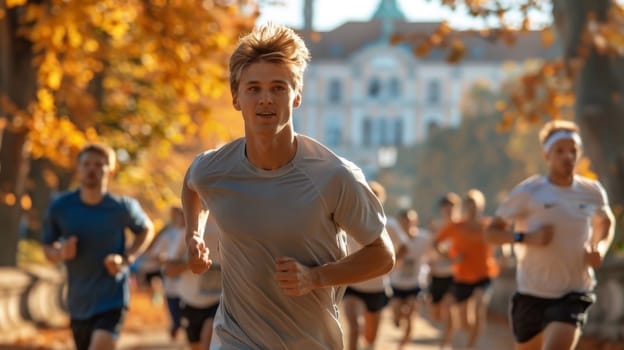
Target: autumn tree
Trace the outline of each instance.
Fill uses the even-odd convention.
[[[243,6],[234,1],[130,0],[1,0],[0,8],[0,220],[3,224],[0,240],[0,265],[15,265],[16,259],[15,250],[22,209],[39,210],[32,218],[39,220],[50,198],[50,190],[65,189],[69,183],[67,174],[73,165],[76,152],[86,141],[105,141],[117,149],[123,172],[121,178],[147,189],[158,188],[158,182],[177,175],[169,172],[154,172],[142,177],[135,176],[139,165],[155,155],[163,159],[171,156],[172,148],[196,142],[201,138],[224,137],[236,128],[228,128],[229,121],[213,118],[214,100],[228,91],[227,76],[227,58],[240,34],[250,29],[255,16],[253,2],[245,1]],[[42,190],[41,201],[30,198],[34,187]],[[162,195],[156,189],[154,197]]]

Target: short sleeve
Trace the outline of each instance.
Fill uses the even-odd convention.
[[[138,202],[138,201],[132,198],[125,197],[124,201],[127,212],[128,217],[127,226],[133,233],[137,234],[146,229],[148,225],[149,219]]]
[[[529,194],[524,183],[522,183],[516,186],[505,200],[498,208],[496,211],[496,215],[506,221],[510,222],[527,215],[528,211]]]
[[[354,165],[350,166],[346,163],[339,172],[337,176],[339,176],[338,195],[336,205],[333,211],[333,218],[335,222],[360,244],[365,245],[369,244],[379,237],[380,237],[385,228],[386,218],[381,204],[368,185],[361,170]]]
[[[599,181],[595,181],[595,185],[597,190],[597,209],[595,214],[598,215],[605,215],[611,210],[609,206],[608,196],[605,189],[604,188]]]
[[[210,163],[206,164],[207,160],[209,163],[209,158],[214,155],[215,151],[216,150],[212,149],[203,152],[197,155],[193,160],[189,166],[188,171],[187,181],[186,185],[191,189],[198,192],[198,186],[197,182],[204,176],[200,175],[203,173],[202,169],[205,169],[208,164],[208,167]]]

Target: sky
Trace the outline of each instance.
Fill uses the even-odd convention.
[[[379,4],[381,0],[315,0],[314,17],[314,29],[318,31],[327,31],[335,28],[348,21],[364,21],[369,20]],[[459,11],[454,12],[441,5],[441,0],[396,0],[409,21],[420,22],[436,22],[446,19],[457,29],[471,29],[483,27],[483,22],[475,19]],[[261,6],[261,15],[258,20],[258,24],[270,21],[300,29],[303,22],[303,0],[276,0],[266,1]],[[535,11],[531,13],[532,22],[543,25],[551,22],[550,7],[542,12]]]

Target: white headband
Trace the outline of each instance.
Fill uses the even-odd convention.
[[[573,131],[563,130],[559,130],[550,135],[544,143],[543,148],[544,152],[548,153],[554,144],[558,141],[564,139],[569,139],[573,141],[578,145],[581,146],[582,142],[579,134]]]

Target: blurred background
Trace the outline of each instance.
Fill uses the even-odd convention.
[[[87,142],[102,141],[115,147],[120,165],[111,189],[138,198],[160,229],[166,222],[170,206],[178,205],[182,178],[193,156],[242,135],[242,119],[231,107],[227,63],[238,38],[257,24],[270,21],[291,26],[299,32],[309,46],[313,58],[306,73],[302,106],[294,112],[295,131],[314,137],[361,167],[369,179],[381,182],[388,190],[387,212],[390,216],[407,207],[418,209],[423,225],[435,215],[435,202],[445,191],[464,193],[471,188],[481,189],[487,197],[486,214],[490,214],[512,186],[533,173],[545,171],[536,131],[547,119],[573,119],[582,127],[585,153],[578,172],[603,181],[620,225],[606,265],[599,273],[598,303],[592,309],[584,349],[624,349],[624,305],[622,209],[624,202],[624,107],[624,4],[614,0],[575,1],[571,0],[257,0],[141,0],[0,0],[0,335],[7,348],[67,348],[63,298],[64,279],[62,268],[46,263],[40,245],[42,220],[53,196],[72,187],[76,152]],[[166,314],[154,309],[147,295],[136,293],[133,311],[126,327],[138,335],[145,325],[166,326]],[[504,323],[508,293],[513,289],[513,274],[503,275],[491,310]],[[127,336],[126,347],[140,348],[145,338]]]

